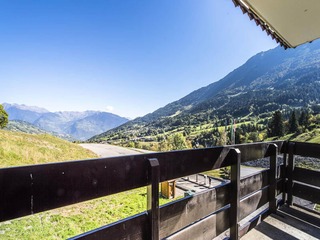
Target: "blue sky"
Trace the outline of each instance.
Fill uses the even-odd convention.
[[[0,102],[16,103],[42,107],[52,111],[69,110],[75,111],[92,110],[110,111],[119,115],[132,118],[142,116],[184,96],[197,89],[220,79],[243,63],[256,53],[276,47],[276,43],[242,13],[240,9],[235,8],[231,0],[163,0],[159,1],[149,0],[48,0],[44,1],[22,0],[0,0]]]

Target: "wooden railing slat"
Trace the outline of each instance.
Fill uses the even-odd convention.
[[[173,233],[178,231],[183,228],[216,211],[216,202],[217,202],[215,189],[211,189],[203,193],[188,197],[178,201],[174,203],[168,204],[162,207],[160,211],[160,219],[161,223],[160,232],[160,237],[161,239]],[[220,188],[226,189],[225,185]],[[201,206],[201,208],[198,207]]]
[[[313,143],[295,142],[295,146],[294,153],[296,155],[305,156],[309,157],[320,158],[320,144]]]
[[[295,196],[312,202],[313,203],[320,204],[320,188],[316,188],[311,186],[306,185],[295,182],[293,184],[293,196]]]
[[[86,240],[109,239],[119,239],[142,240],[150,240],[148,226],[148,217],[146,212],[130,217],[106,226],[84,233],[80,235],[69,238],[71,240],[79,240],[77,239]]]
[[[261,190],[258,191],[254,194],[242,200],[241,199],[240,206],[239,220],[241,220],[249,215],[253,212],[261,207],[268,202],[268,191],[269,191],[268,187],[266,187]]]
[[[320,171],[312,170],[303,168],[295,167],[293,171],[293,179],[294,181],[298,181],[303,183],[312,185],[318,187],[320,187]]]

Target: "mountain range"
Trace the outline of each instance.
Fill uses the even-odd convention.
[[[317,41],[292,49],[285,50],[280,47],[264,52],[259,53],[252,57],[244,64],[230,73],[220,80],[209,85],[192,92],[184,97],[140,118],[135,119],[113,129],[92,138],[90,141],[111,140],[115,140],[120,138],[124,135],[134,138],[146,136],[153,132],[166,131],[171,131],[183,126],[209,122],[211,119],[237,118],[248,116],[259,116],[280,109],[288,109],[318,105],[320,102],[320,41]]]
[[[56,137],[66,140],[71,142],[77,140],[71,136],[67,134],[53,132],[44,130],[28,122],[19,120],[10,120],[6,127],[3,129],[15,132],[21,132],[31,134],[49,134]]]
[[[26,105],[3,103],[4,108],[9,115],[9,121],[18,120],[14,124],[17,129],[17,125],[27,122],[40,129],[50,132],[56,133],[56,135],[70,136],[76,140],[84,140],[118,126],[128,121],[128,119],[108,112],[92,111],[77,112],[71,111],[51,112],[43,108],[27,106]]]

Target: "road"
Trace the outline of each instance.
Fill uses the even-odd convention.
[[[78,144],[84,148],[88,149],[93,152],[97,154],[100,157],[109,157],[125,155],[130,155],[146,153],[150,153],[150,151],[139,149],[132,149],[116,146],[108,144]]]

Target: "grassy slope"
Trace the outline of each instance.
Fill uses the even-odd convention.
[[[320,128],[316,128],[311,131],[299,134],[288,134],[280,138],[280,140],[286,140],[298,142],[304,142],[315,143],[320,144]],[[277,138],[268,138],[264,140],[267,141],[272,141],[276,139]]]
[[[320,129],[318,128],[316,129],[315,129],[306,133],[301,134],[297,136],[294,136],[292,140],[291,138],[290,140],[299,142],[303,142],[318,143],[319,145],[320,141]]]
[[[140,188],[134,190],[81,203],[17,219],[0,223],[0,239],[65,239],[99,227],[104,225],[146,210],[146,188]],[[69,160],[90,158],[97,157],[92,153],[75,144],[47,135],[33,135],[0,130],[0,163],[1,167],[39,163],[55,162]],[[168,202],[168,200],[160,199],[160,204]]]
[[[23,133],[0,130],[0,167],[4,167],[13,166],[35,164],[81,159],[96,158],[97,155],[77,145],[46,134],[40,135],[35,135]]]

